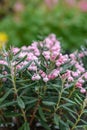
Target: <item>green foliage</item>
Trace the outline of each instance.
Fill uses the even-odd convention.
[[[15,70],[14,74],[13,72],[12,61],[16,60],[17,62],[16,66],[17,65],[22,62],[25,61],[25,57],[18,61],[18,52],[14,57],[11,53],[7,56],[8,58],[6,59],[9,66],[8,67],[8,71],[10,76],[4,77],[7,78],[6,84],[2,83],[2,87],[0,89],[0,110],[4,114],[0,114],[0,123],[6,122],[4,121],[9,121],[8,117],[12,123],[13,121],[13,117],[14,117],[16,121],[19,121],[16,119],[19,119],[22,125],[19,129],[20,130],[28,130],[32,129],[32,123],[35,121],[40,123],[42,127],[46,130],[51,130],[51,129],[50,125],[55,126],[56,126],[61,130],[79,130],[79,128],[83,129],[85,130],[87,123],[85,120],[87,113],[87,97],[76,89],[74,84],[70,84],[72,85],[66,89],[64,85],[64,80],[59,77],[58,76],[56,80],[45,83],[38,81],[34,81],[36,82],[31,81],[30,76],[28,73],[27,68],[30,64],[29,63],[27,67],[23,67],[20,71]],[[4,78],[1,75],[0,79]],[[20,122],[15,122],[18,124]],[[63,72],[66,69],[64,68]],[[1,72],[3,70],[1,69],[0,69]],[[8,85],[7,83],[11,82]],[[15,69],[15,64],[14,67]]]
[[[8,45],[12,45],[17,46],[27,45],[31,44],[32,41],[37,40],[41,40],[46,36],[51,33],[55,33],[60,41],[62,41],[63,45],[66,50],[72,50],[78,47],[84,43],[86,43],[85,42],[87,38],[87,13],[84,13],[75,7],[68,7],[67,5],[60,2],[56,7],[52,9],[48,9],[46,5],[42,2],[37,0],[36,2],[30,1],[28,4],[27,0],[25,3],[27,3],[25,11],[20,15],[16,16],[16,14],[12,15],[14,16],[9,15],[2,20],[0,22],[0,31],[5,32],[6,32],[9,37]],[[18,17],[19,20],[17,22],[16,17]]]

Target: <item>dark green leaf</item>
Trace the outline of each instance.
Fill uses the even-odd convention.
[[[39,110],[38,108],[39,114],[42,120],[46,122],[46,120],[45,116],[41,107],[39,105]]]
[[[15,105],[16,101],[10,101],[12,102],[7,102],[3,104],[0,105],[0,109],[3,108],[10,106],[11,106]]]
[[[49,106],[55,106],[57,104],[54,102],[46,101],[42,101],[43,104]]]
[[[19,60],[17,64],[14,65],[16,66],[26,59],[27,57],[27,55],[25,56],[21,59]]]
[[[24,126],[24,130],[30,130],[29,123],[27,122],[25,122]]]
[[[54,122],[58,127],[59,125],[59,121],[60,119],[56,113],[54,115]]]
[[[31,65],[32,61],[30,61],[30,62],[19,70],[18,71],[18,72],[22,72],[23,71],[29,67]]]
[[[9,89],[4,96],[0,98],[0,104],[7,98],[12,91],[12,89]]]
[[[73,104],[77,104],[75,102],[67,98],[63,97],[61,98],[63,99],[69,103]]]
[[[51,130],[47,123],[40,119],[41,126],[42,125],[45,129],[46,130]]]
[[[17,100],[19,107],[24,109],[25,107],[25,105],[23,101],[20,97],[17,97]]]

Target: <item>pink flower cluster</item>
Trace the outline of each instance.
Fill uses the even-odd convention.
[[[87,12],[87,1],[85,0],[81,0],[78,2],[78,6],[81,11],[86,12]]]
[[[79,9],[83,12],[87,12],[87,0],[77,0],[79,1],[75,0],[65,0],[65,3],[69,5],[71,7],[75,7]]]
[[[34,42],[29,46],[24,46],[19,49],[20,48],[13,48],[11,49],[11,53],[13,53],[14,57],[18,54],[18,59],[14,61],[15,60],[11,60],[11,65],[13,69],[13,72],[16,68],[16,71],[19,70],[30,62],[32,63],[27,67],[27,69],[31,74],[32,75],[31,79],[32,81],[41,80],[46,83],[49,81],[54,80],[60,77],[61,77],[61,79],[65,81],[65,87],[68,87],[71,83],[75,83],[75,87],[80,89],[81,94],[86,92],[86,89],[82,87],[84,83],[86,79],[87,81],[87,73],[85,69],[81,60],[78,60],[78,57],[82,57],[85,56],[81,53],[77,54],[79,53],[75,52],[69,55],[65,54],[62,54],[61,49],[60,42],[57,40],[55,35],[53,34],[52,34],[50,35],[42,41],[38,42]],[[0,64],[8,65],[8,63],[6,61],[6,56],[7,58],[9,54],[8,54],[6,55],[5,55],[3,60],[0,60]],[[17,64],[22,58],[24,58],[25,56],[25,60]],[[67,65],[67,69],[64,70],[65,65]],[[6,69],[4,74],[3,72],[3,75],[6,75]],[[14,69],[15,65],[17,67]],[[68,66],[71,66],[69,69]]]

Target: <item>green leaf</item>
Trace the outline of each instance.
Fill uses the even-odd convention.
[[[20,97],[17,97],[17,100],[19,107],[24,109],[25,107],[25,105],[23,101]]]
[[[19,52],[16,53],[16,56],[15,54],[12,60],[12,62],[16,61],[18,58],[21,51],[20,49]]]
[[[64,106],[68,107],[74,105],[70,103],[66,103],[61,105],[58,107],[63,107]]]
[[[42,125],[45,129],[46,130],[51,130],[47,123],[40,119],[41,126]]]
[[[42,120],[46,122],[46,120],[45,116],[41,107],[39,105],[39,109],[37,110],[39,110],[39,114]]]
[[[4,96],[0,98],[0,104],[7,98],[12,91],[12,89],[8,90]]]
[[[87,110],[85,108],[84,110],[84,115],[86,113],[87,115]]]
[[[40,65],[38,64],[39,63],[34,60],[35,63],[38,68],[41,69]]]
[[[73,100],[75,100],[77,104],[81,106],[81,102],[76,98]]]
[[[82,120],[84,119],[80,119],[81,122],[85,125],[87,125],[87,121],[84,121],[87,119]]]
[[[55,112],[54,117],[54,122],[58,127],[59,125],[59,120],[60,120],[57,114]]]
[[[14,65],[16,66],[26,59],[27,57],[27,55],[25,56],[21,59],[19,60],[17,64]]]
[[[38,99],[34,99],[30,101],[26,101],[25,104],[29,105],[30,104],[35,103],[39,100]]]
[[[81,102],[83,103],[83,99],[77,94],[76,95],[77,99]]]
[[[63,108],[69,112],[76,114],[77,113],[70,108],[65,106],[62,106]]]
[[[70,112],[71,113],[69,113],[71,117],[75,120],[76,120],[76,118],[75,114],[74,114]]]
[[[73,101],[67,98],[63,97],[61,98],[68,102],[75,105],[76,103]]]
[[[59,129],[62,130],[70,130],[68,124],[67,126],[67,122],[64,122],[64,121],[60,119],[59,125]]]
[[[6,77],[11,76],[9,74],[5,75],[0,74],[0,79],[4,78],[8,78]]]
[[[49,106],[53,106],[57,104],[54,102],[46,101],[42,101],[43,104]]]
[[[28,85],[25,84],[24,86],[19,88],[18,90],[29,88],[35,85],[37,82],[33,82],[35,83],[31,83]]]
[[[61,85],[57,84],[54,84],[50,83],[50,86],[54,87],[55,89],[55,87],[59,89],[60,87],[61,89]]]
[[[18,72],[22,72],[23,71],[31,65],[32,61],[29,62],[29,63],[20,69],[19,68]]]
[[[30,130],[29,123],[27,122],[25,122],[24,126],[24,130]]]
[[[7,102],[3,104],[0,105],[0,109],[3,108],[10,106],[12,106],[17,102],[15,101],[10,101],[12,102]]]
[[[70,90],[69,89],[74,87],[75,83],[71,83],[69,86],[64,88],[64,90],[68,90],[66,89]]]
[[[17,117],[21,116],[21,113],[11,112],[4,112],[5,117],[10,117],[8,118],[13,117]]]
[[[30,123],[26,122],[17,130],[30,130],[29,124]]]

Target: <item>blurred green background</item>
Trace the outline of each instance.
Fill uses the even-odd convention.
[[[37,40],[41,40],[45,37],[51,33],[52,33],[56,34],[57,38],[61,41],[63,48],[69,51],[71,50],[71,51],[79,48],[80,46],[85,44],[87,39],[87,0],[0,0],[0,33],[5,33],[8,37],[8,41],[6,45],[8,46],[12,45],[13,46],[17,46],[19,47],[23,45],[28,45]]]

